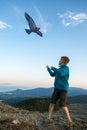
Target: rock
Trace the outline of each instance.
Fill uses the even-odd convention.
[[[16,125],[21,123],[18,121],[20,120],[16,119],[11,122]]]

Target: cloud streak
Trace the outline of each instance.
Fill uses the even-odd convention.
[[[86,21],[87,21],[87,14],[82,12],[78,13],[67,11],[67,12],[63,14],[58,14],[60,13],[57,14],[62,21],[62,24],[67,27],[70,26],[76,26]]]
[[[2,21],[0,21],[0,30],[5,29],[12,26],[10,26],[10,25]]]
[[[35,6],[34,7],[34,8],[38,16],[38,19],[40,23],[42,32],[45,33],[47,33],[48,29],[48,28],[51,24],[50,23],[45,21],[39,9]]]
[[[22,9],[14,5],[11,5],[13,9],[19,16],[23,17],[23,12],[25,11],[22,10],[20,10]]]

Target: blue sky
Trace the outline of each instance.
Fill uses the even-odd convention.
[[[45,66],[47,65],[52,66],[50,65],[57,67],[58,61],[60,57],[66,55],[70,57],[70,61],[69,65],[70,69],[70,78],[69,80],[70,86],[86,88],[87,90],[87,78],[86,80],[87,72],[87,57],[86,59],[87,53],[87,1],[79,0],[60,0],[62,1],[56,0],[32,0],[0,0],[0,85],[7,85],[31,87],[48,87],[53,86],[53,81],[54,79],[50,77],[47,71]],[[40,26],[40,30],[43,34],[43,38],[38,35],[34,33],[30,34],[31,35],[26,34],[25,29],[26,28],[28,27],[26,19],[24,17],[24,13],[25,11],[29,13],[32,17],[36,23],[39,28]]]

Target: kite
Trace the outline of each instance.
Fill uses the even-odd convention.
[[[31,34],[29,33],[33,32],[37,34],[42,37],[42,32],[38,31],[41,29],[38,27],[37,27],[34,21],[30,15],[29,17],[29,14],[25,12],[24,15],[28,23],[30,29],[25,29],[26,33]]]

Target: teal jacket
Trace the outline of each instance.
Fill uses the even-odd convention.
[[[60,90],[64,90],[68,91],[69,85],[68,81],[69,79],[69,67],[64,64],[65,65],[63,65],[58,68],[52,67],[51,69],[49,68],[47,69],[49,73],[52,77],[55,77],[54,84],[55,88],[59,89]]]

